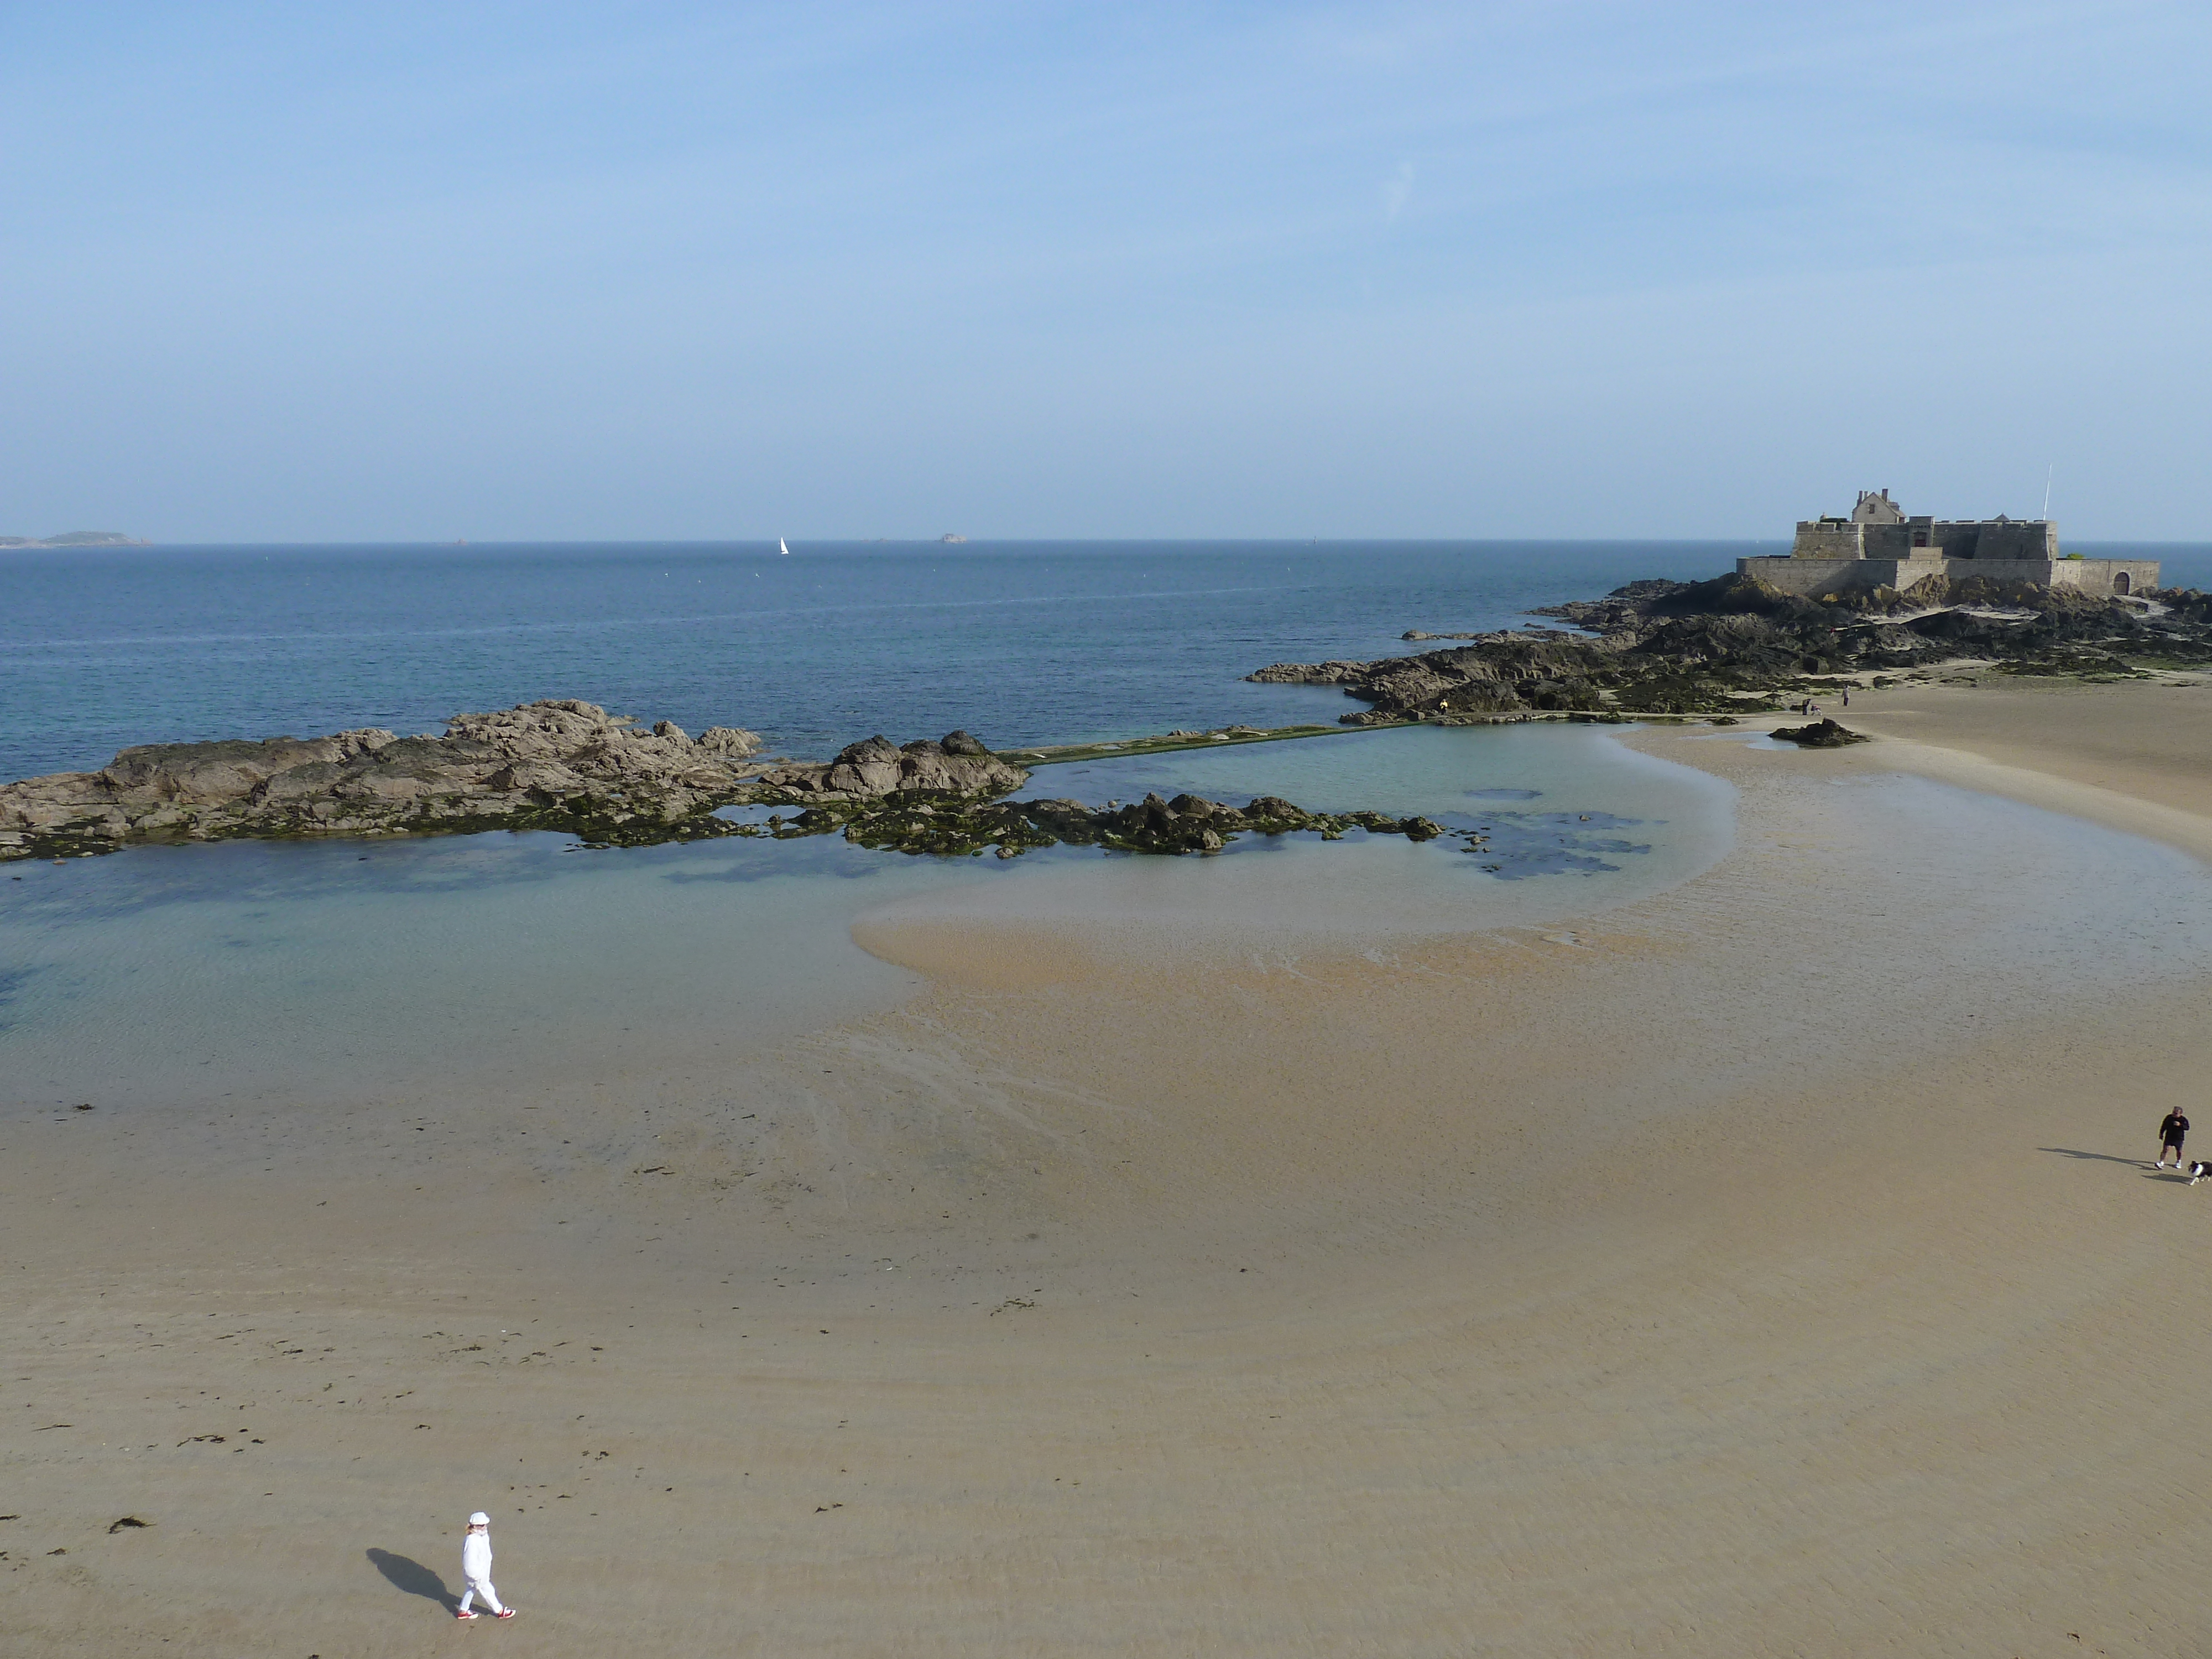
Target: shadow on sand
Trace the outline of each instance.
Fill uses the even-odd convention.
[[[2155,1172],[2139,1159],[2059,1147],[2041,1147],[2039,1151],[2079,1160],[2112,1162],[2139,1170],[2148,1178],[2169,1182],[2179,1179],[2187,1184],[2186,1170],[2168,1170]]]
[[[2059,1147],[2039,1147],[2039,1152],[2063,1156],[2079,1160],[2111,1162],[2140,1169],[2148,1169],[2140,1158],[2129,1158]]]
[[[413,1559],[372,1547],[366,1552],[368,1559],[390,1583],[401,1591],[434,1601],[450,1612],[458,1607],[458,1597],[447,1589],[440,1575]]]

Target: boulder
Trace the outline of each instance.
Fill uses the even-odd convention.
[[[899,747],[880,734],[848,746],[828,765],[791,763],[763,775],[761,781],[769,787],[796,793],[865,799],[908,792],[992,798],[1012,792],[1027,780],[1027,772],[999,758],[966,734],[956,732],[942,741],[919,739]]]
[[[1836,748],[1871,740],[1867,735],[1849,730],[1832,719],[1824,718],[1819,721],[1801,727],[1776,729],[1771,734],[1774,738],[1807,747]]]
[[[710,753],[733,758],[744,758],[759,752],[765,744],[759,735],[748,730],[715,725],[706,729],[696,740],[696,746]]]

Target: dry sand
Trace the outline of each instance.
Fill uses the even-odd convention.
[[[2212,1545],[2191,1452],[2212,1342],[2194,1308],[2212,1197],[2144,1171],[2159,1113],[2200,1097],[2212,927],[2201,869],[2177,854],[2087,837],[2085,880],[2154,890],[2112,931],[2051,880],[2065,827],[1972,815],[1978,881],[1939,834],[1900,845],[1891,774],[1911,770],[2100,819],[2201,855],[2212,838],[2212,690],[1911,689],[1855,699],[1850,719],[1889,740],[1832,754],[1771,751],[1701,732],[1639,733],[1639,747],[1722,773],[1742,791],[1736,850],[1682,889],[1565,928],[1355,945],[1182,940],[1171,953],[1012,921],[885,915],[861,939],[933,984],[902,1010],[761,1055],[710,1099],[641,1080],[634,1095],[463,1099],[422,1126],[374,1106],[170,1121],[156,1112],[16,1116],[1,1141],[0,1652],[352,1656],[520,1642],[538,1655],[2179,1654],[2198,1651],[2197,1572]],[[453,1622],[461,1517],[487,1508],[513,1624]]]

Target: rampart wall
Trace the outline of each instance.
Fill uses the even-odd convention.
[[[2058,555],[2056,526],[2047,521],[1936,521],[1931,525],[1930,545],[1942,550],[1947,556],[2005,560],[2052,560]]]
[[[1793,545],[1794,556],[1817,559],[1853,559],[1862,556],[1863,543],[1862,532],[1865,526],[1851,523],[1814,521],[1798,524]]]
[[[2051,560],[2060,556],[2056,526],[2049,521],[1981,520],[1952,521],[1922,518],[1896,523],[1840,521],[1833,519],[1798,522],[1792,550],[1798,557],[1900,559],[1924,552],[1949,557],[2008,560]]]
[[[2058,558],[2003,559],[1984,556],[1948,557],[1924,553],[1917,557],[1898,558],[1765,556],[1738,559],[1737,571],[1756,577],[1785,592],[1808,597],[1887,586],[1900,592],[1929,575],[1945,574],[1955,581],[1975,577],[1999,583],[2033,582],[2044,587],[2065,586],[2095,594],[2130,593],[2157,586],[2161,568],[2158,561]]]

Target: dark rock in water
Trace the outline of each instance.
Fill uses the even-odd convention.
[[[902,793],[994,797],[1009,793],[1027,781],[1028,772],[997,757],[966,733],[956,732],[942,741],[916,740],[901,748],[880,734],[848,746],[830,763],[788,763],[761,776],[763,787],[794,795],[827,795],[858,799]]]
[[[1074,845],[1094,844],[1097,837],[1092,811],[1080,801],[1065,799],[1054,799],[1016,804],[1029,822],[1060,842]]]
[[[1453,835],[1477,850],[1487,843],[1484,831],[1448,829],[1425,817],[1404,819],[1370,811],[1337,814],[1311,812],[1278,797],[1257,797],[1243,808],[1184,793],[1169,800],[1154,793],[1139,801],[1097,810],[1067,798],[1012,802],[939,798],[926,801],[895,794],[862,799],[828,799],[772,830],[780,838],[842,831],[848,841],[872,848],[943,856],[975,856],[988,851],[1005,860],[1049,845],[1097,846],[1112,852],[1173,854],[1218,853],[1240,834],[1249,830],[1267,836],[1307,830],[1336,841],[1355,828],[1376,834],[1399,834],[1419,842]]]
[[[1871,740],[1867,735],[1850,731],[1832,719],[1825,719],[1801,727],[1776,729],[1771,735],[1776,738],[1797,744],[1804,747],[1836,748]]]
[[[1224,813],[1240,817],[1216,804],[1185,793],[1169,802],[1156,793],[1148,793],[1142,801],[1097,814],[1094,820],[1098,829],[1100,845],[1123,850],[1157,852],[1216,852],[1224,844],[1218,828],[1211,820]]]

